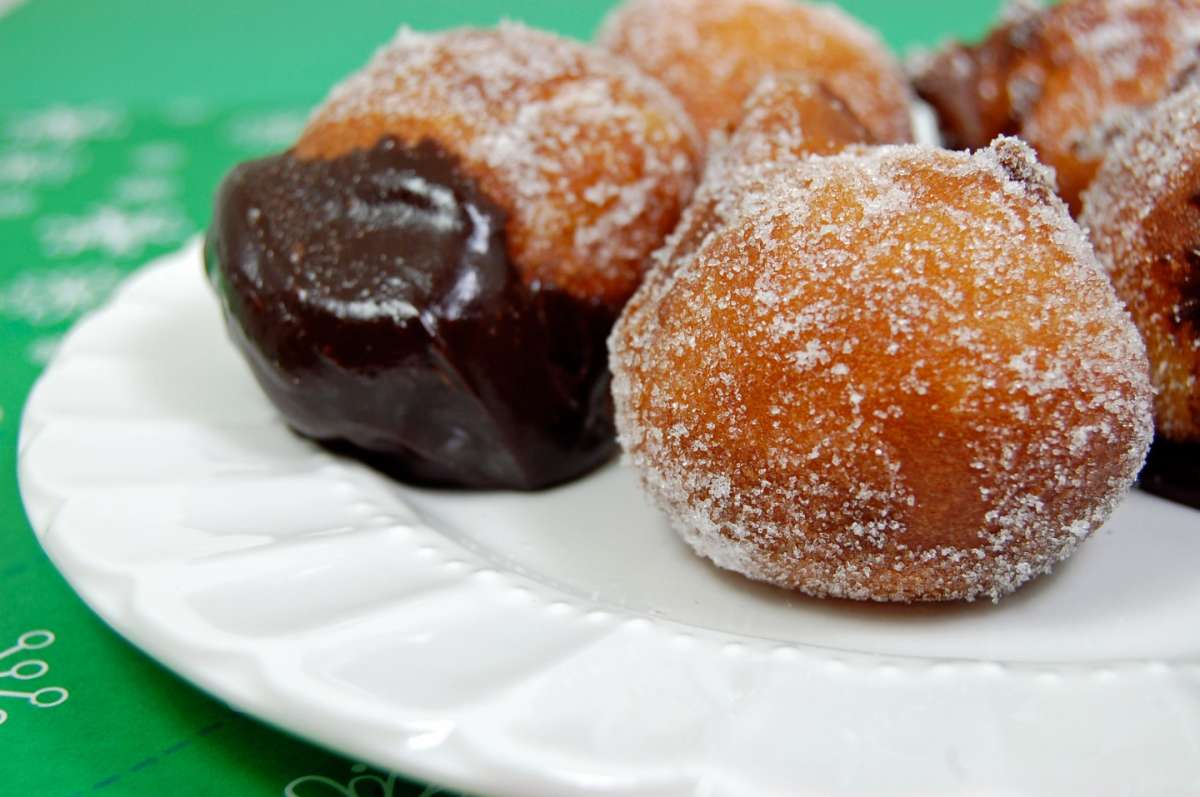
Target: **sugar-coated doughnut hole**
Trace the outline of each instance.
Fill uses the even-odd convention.
[[[722,154],[725,159],[747,164],[775,161],[784,156],[800,157],[836,154],[852,144],[879,143],[849,105],[823,82],[811,78],[807,73],[792,72],[767,75],[750,94],[736,123],[729,126],[729,135]]]
[[[814,595],[897,601],[997,598],[1052,567],[1104,521],[1131,485],[1151,440],[1151,396],[1144,347],[1081,231],[1051,190],[1048,176],[1024,143],[1005,138],[975,155],[913,147],[859,148],[837,155],[763,165],[706,208],[705,234],[654,272],[627,307],[610,339],[618,429],[623,446],[647,490],[691,546],[723,568]]]
[[[1169,93],[1182,74],[1194,66],[1200,41],[1200,3],[1195,0],[1075,0],[1048,10],[1040,36],[1042,43],[1038,64],[1046,73],[1038,101],[1024,118],[1019,133],[1038,150],[1041,159],[1056,170],[1059,192],[1076,213],[1080,208],[1080,194],[1088,186],[1114,140],[1138,113]]]
[[[952,41],[934,53],[918,53],[908,64],[917,94],[932,106],[937,115],[944,143],[951,148],[972,149],[986,147],[998,134],[1016,134],[1019,123],[1014,102],[1021,106],[1030,99],[1030,88],[1035,93],[1042,74],[1035,69],[1032,73],[1025,72],[1029,65],[1029,54],[1042,21],[1042,6],[1035,0],[1010,3],[996,27],[980,42],[971,46]]]
[[[736,121],[745,98],[765,75],[781,71],[801,71],[826,83],[848,106],[878,141],[902,142],[911,140],[909,93],[899,66],[873,32],[835,7],[780,0],[628,0],[608,18],[599,36],[600,44],[631,61],[662,82],[679,97],[703,134],[722,130],[732,121]]]
[[[995,134],[1016,133],[1033,145],[1042,160],[1056,171],[1059,192],[1074,212],[1080,210],[1080,195],[1093,178],[1107,150],[1124,128],[1141,112],[1172,91],[1197,64],[1197,49],[1200,45],[1200,2],[1196,0],[1068,0],[1037,12],[1024,5],[978,46],[951,45],[937,56],[920,60],[914,82],[919,93],[939,110],[948,140],[956,146],[981,146]]]
[[[410,145],[428,138],[456,156],[489,195],[508,212],[507,233],[511,256],[527,282],[554,285],[577,297],[620,303],[638,285],[646,257],[673,227],[697,177],[701,146],[692,124],[676,100],[657,83],[603,50],[512,24],[492,30],[461,29],[431,36],[404,29],[362,70],[335,88],[305,129],[294,150],[302,158],[329,158],[372,146],[388,135]]]
[[[874,143],[873,137],[848,106],[825,85],[804,73],[774,73],[764,78],[746,100],[737,124],[728,125],[727,135],[709,155],[702,180],[677,226],[662,248],[654,253],[654,265],[646,279],[663,280],[675,263],[701,243],[714,221],[713,206],[741,183],[758,179],[760,168],[773,172],[788,162],[816,155],[833,155],[853,145]]]
[[[1156,395],[1155,412],[1159,433],[1170,440],[1200,442],[1200,87],[1190,86],[1163,101],[1116,144],[1084,198],[1083,224],[1090,230],[1099,259],[1109,272],[1119,296],[1126,303],[1146,343]]]

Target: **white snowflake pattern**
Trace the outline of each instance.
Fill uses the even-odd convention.
[[[50,672],[50,666],[45,660],[34,658],[15,661],[14,657],[33,651],[40,651],[53,645],[56,639],[55,634],[48,630],[33,630],[22,634],[13,645],[0,651],[0,678],[10,679],[11,688],[0,689],[0,696],[8,701],[18,701],[40,709],[55,708],[69,699],[69,691],[59,686],[43,686],[40,680]],[[0,708],[0,726],[8,720],[8,711]]]
[[[38,205],[32,192],[21,190],[13,190],[11,191],[0,191],[0,219],[14,219],[32,214]]]
[[[45,272],[25,272],[0,289],[0,314],[9,318],[21,320],[35,326],[54,325],[72,319],[100,305],[111,293],[123,277],[122,272],[111,264],[94,264]]]
[[[208,120],[212,115],[212,108],[209,102],[197,97],[179,97],[168,101],[163,108],[164,119],[170,124],[181,127],[189,127],[201,124]]]
[[[39,338],[33,341],[27,348],[27,357],[32,364],[39,367],[43,367],[49,364],[54,357],[62,343],[62,336],[54,335]]]
[[[56,105],[16,116],[8,126],[8,134],[16,139],[43,142],[71,143],[100,138],[113,138],[122,134],[127,126],[125,113],[115,108],[95,105],[89,106]]]
[[[11,150],[0,153],[0,182],[24,183],[35,182],[64,182],[82,171],[82,156],[68,150],[48,151],[22,150]]]
[[[140,170],[151,172],[171,171],[179,168],[186,162],[187,156],[186,148],[180,143],[175,141],[155,141],[142,144],[133,151],[132,158],[135,167]]]
[[[308,116],[308,110],[290,109],[242,116],[231,121],[227,130],[228,138],[235,144],[241,147],[254,150],[289,147],[298,137],[306,124]]]
[[[27,0],[0,0],[0,17],[8,13],[24,3]]]
[[[178,208],[167,206],[128,211],[110,205],[96,206],[83,216],[57,216],[45,218],[39,226],[39,235],[44,251],[52,257],[70,257],[91,250],[100,250],[115,258],[140,254],[148,245],[165,245],[181,241],[191,229],[188,220]]]
[[[370,787],[370,794],[382,797],[394,797],[402,783],[395,774],[371,774],[365,764],[355,764],[351,769],[353,775],[345,785],[325,776],[317,775],[308,775],[293,780],[284,787],[284,797],[358,797],[367,793],[366,787]],[[419,797],[434,797],[448,794],[439,788],[430,786],[420,793]]]
[[[154,203],[170,200],[178,194],[179,188],[177,181],[170,176],[162,175],[129,175],[118,179],[114,184],[112,193],[115,199],[120,202],[131,204]]]

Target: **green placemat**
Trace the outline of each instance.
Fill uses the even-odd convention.
[[[0,497],[0,693],[0,794],[58,795],[207,794],[318,797],[422,794],[426,789],[381,773],[353,771],[354,764],[261,725],[192,689],[110,632],[71,592],[41,552],[20,511],[10,453],[5,459]],[[133,113],[115,105],[55,106],[0,113],[0,342],[0,448],[15,450],[20,408],[30,385],[73,320],[102,302],[124,275],[156,255],[175,249],[204,222],[214,181],[235,161],[288,145],[304,118],[305,108],[262,105],[225,111],[192,103]],[[37,692],[41,702],[61,704],[41,708],[10,692]]]
[[[293,797],[412,797],[437,791],[326,752],[243,716],[185,684],[115,635],[83,605],[44,557],[25,520],[16,488],[15,457],[20,411],[30,387],[71,322],[103,301],[123,276],[155,256],[173,250],[207,223],[212,188],[234,162],[289,145],[309,108],[336,78],[355,67],[402,22],[425,28],[516,18],[578,36],[588,36],[608,6],[603,0],[413,3],[378,0],[347,0],[334,4],[309,0],[256,4],[225,0],[194,4],[124,0],[31,0],[0,19],[0,190],[0,451],[0,570],[0,795],[286,795]],[[911,2],[848,0],[842,4],[882,30],[894,47],[931,42],[950,34],[975,35],[995,12],[996,0]]]

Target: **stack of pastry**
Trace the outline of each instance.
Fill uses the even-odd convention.
[[[1163,438],[1193,440],[1200,412],[1196,390],[1197,275],[1191,233],[1198,90],[1188,89],[1200,4],[1173,0],[1072,0],[1048,11],[1018,6],[981,45],[953,45],[914,64],[912,86],[935,110],[951,150],[912,144],[910,79],[874,33],[839,10],[788,0],[629,0],[607,19],[593,47],[516,26],[428,35],[405,31],[330,96],[289,153],[237,168],[219,193],[208,268],[224,300],[231,331],[271,398],[298,432],[368,459],[406,480],[464,487],[541,488],[583,475],[609,458],[615,434],[646,491],[695,550],[724,568],[813,595],[896,601],[998,598],[1058,563],[1106,520],[1139,473],[1157,421]],[[1081,209],[1096,249],[1070,209]]]

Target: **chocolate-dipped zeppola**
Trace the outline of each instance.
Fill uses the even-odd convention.
[[[1113,148],[1085,196],[1081,222],[1089,229],[1097,254],[1146,342],[1155,390],[1155,418],[1158,435],[1140,480],[1142,487],[1151,491],[1200,508],[1200,87],[1189,86],[1163,101],[1140,120]]]
[[[1058,191],[1074,212],[1080,211],[1080,195],[1093,178],[1109,147],[1131,120],[1180,85],[1197,67],[1200,44],[1200,0],[1070,0],[1042,9],[1020,3],[982,43],[972,46],[953,44],[914,66],[916,92],[938,111],[948,145],[979,148],[999,134],[1018,134],[1034,147],[1042,160],[1056,171]]]
[[[605,47],[630,60],[661,81],[678,96],[705,136],[737,120],[745,99],[763,77],[776,72],[799,71],[824,84],[846,103],[875,139],[885,143],[911,141],[910,93],[903,72],[876,34],[835,6],[779,0],[628,0],[608,17],[597,39]]]
[[[219,189],[206,255],[210,277],[222,298],[230,332],[265,391],[292,427],[305,436],[356,453],[408,481],[470,487],[538,488],[573,478],[604,462],[614,450],[605,338],[622,305],[639,283],[646,258],[674,226],[696,178],[700,141],[681,107],[659,84],[603,51],[508,23],[495,30],[457,30],[430,36],[403,30],[364,69],[333,90],[290,151],[234,168]]]
[[[998,598],[1053,566],[1103,523],[1133,482],[1151,438],[1151,394],[1144,345],[1098,265],[1085,236],[1052,190],[1049,175],[1022,141],[1003,139],[974,154],[910,147],[851,148],[840,154],[755,164],[717,200],[699,209],[701,236],[673,236],[660,263],[625,309],[610,339],[619,435],[643,486],[694,550],[726,569],[814,595],[893,601]]]

